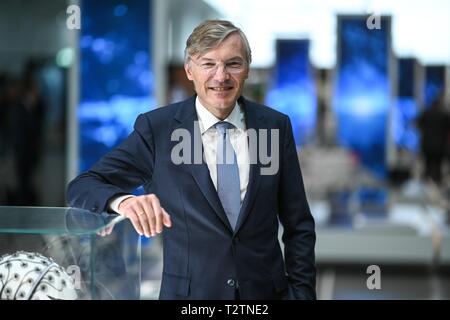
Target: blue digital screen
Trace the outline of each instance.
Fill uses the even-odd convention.
[[[390,43],[390,19],[386,17],[380,17],[380,29],[368,29],[366,23],[367,16],[338,16],[338,52],[337,67],[333,100],[333,106],[337,121],[337,138],[339,144],[354,151],[357,155],[362,165],[381,178],[385,177],[386,171],[385,159],[386,139],[386,128],[390,103],[390,82],[388,70]]]
[[[355,192],[356,200],[358,207],[359,212],[367,217],[385,218],[388,213],[389,209],[389,201],[388,190],[383,188],[375,187],[364,186],[360,186]]]
[[[424,91],[425,107],[428,108],[432,105],[442,92],[445,87],[445,66],[427,66],[425,69],[425,86]]]
[[[311,141],[314,137],[314,133],[316,121],[316,110],[317,106],[315,80],[313,76],[309,60],[309,40],[277,40],[276,51],[276,65],[272,84],[266,95],[266,104],[288,115],[291,121],[295,140],[297,145],[302,145]]]
[[[412,58],[402,58],[398,60],[398,75],[397,86],[398,94],[394,108],[392,120],[394,140],[396,146],[413,152],[417,152],[419,145],[419,134],[415,122],[419,112],[419,108],[416,96],[415,89],[416,85],[415,81],[417,77],[415,75],[416,60]]]
[[[148,111],[155,105],[154,90],[154,79],[151,61],[151,1],[145,0],[122,1],[118,0],[86,0],[81,2],[82,22],[80,36],[80,101],[78,109],[79,133],[79,170],[84,171],[88,169],[103,155],[122,141],[131,132],[137,115]]]

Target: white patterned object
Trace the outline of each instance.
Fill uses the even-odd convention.
[[[74,279],[66,271],[66,270],[57,264],[51,259],[37,253],[19,251],[12,254],[7,254],[0,257],[0,299],[5,300],[73,300],[77,299],[77,293],[75,287]]]

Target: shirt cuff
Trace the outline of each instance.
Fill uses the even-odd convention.
[[[119,207],[120,203],[129,198],[134,197],[133,195],[121,195],[123,196],[119,196],[111,201],[109,206],[110,210],[111,210],[115,212],[120,214]]]

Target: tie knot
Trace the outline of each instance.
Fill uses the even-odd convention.
[[[217,129],[221,135],[225,133],[227,129],[231,129],[235,127],[234,125],[228,122],[222,121],[215,123],[216,130]]]

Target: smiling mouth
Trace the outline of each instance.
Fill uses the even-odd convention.
[[[220,91],[218,92],[228,91],[233,89],[233,87],[210,87],[209,89],[213,90],[214,91]]]

